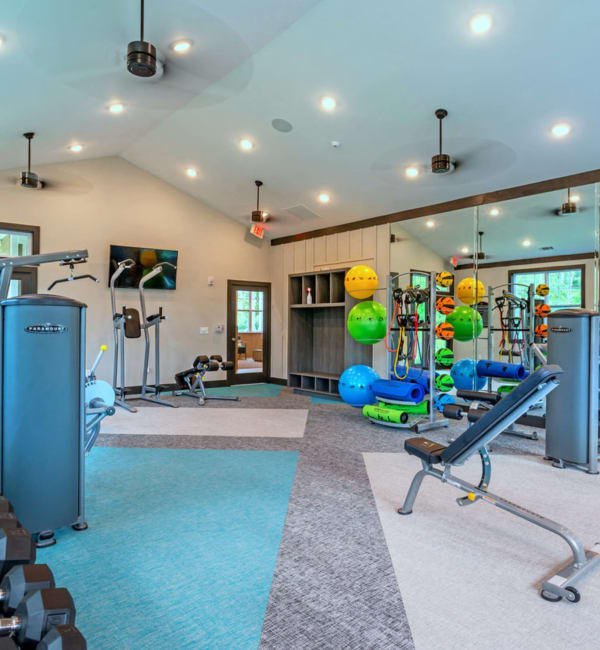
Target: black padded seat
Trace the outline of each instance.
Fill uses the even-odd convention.
[[[404,444],[405,451],[410,454],[418,457],[430,464],[436,464],[442,462],[441,454],[446,448],[446,446],[421,437],[407,439]]]

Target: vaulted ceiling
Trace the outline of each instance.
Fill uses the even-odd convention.
[[[146,0],[146,38],[156,45],[165,62],[165,75],[157,81],[140,81],[125,72],[126,43],[139,37],[139,0],[52,0],[13,0],[0,11],[2,102],[0,126],[0,169],[15,169],[26,163],[23,131],[35,130],[34,161],[45,163],[118,154],[230,216],[248,223],[254,200],[254,179],[264,180],[263,207],[274,216],[268,235],[280,236],[597,168],[600,131],[595,65],[600,13],[598,0],[503,0],[477,1],[339,0],[201,0]],[[423,170],[437,149],[437,124],[433,112],[441,106],[447,109],[444,150],[458,161],[455,173],[439,177]],[[487,34],[472,34],[469,19],[483,11],[494,19]],[[194,42],[186,55],[175,55],[168,46],[181,37]],[[549,131],[556,122],[569,122],[573,131],[563,139],[554,138]],[[335,111],[323,112],[319,100],[327,94],[338,101]],[[278,117],[294,127],[288,132],[277,131],[271,124]],[[422,170],[417,178],[407,179],[403,170],[414,163]],[[126,109],[117,116],[106,109],[113,102],[122,102]],[[240,151],[239,142],[245,137],[254,143],[252,151]],[[326,206],[317,201],[321,191],[332,197]],[[84,146],[78,155],[67,150],[75,142]],[[184,173],[189,166],[199,172],[193,180]]]

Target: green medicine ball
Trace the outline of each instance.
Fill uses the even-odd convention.
[[[371,301],[363,301],[355,305],[349,313],[347,322],[348,330],[353,339],[362,344],[368,345],[377,343],[385,337],[386,333],[387,316],[385,307],[379,303]]]
[[[481,334],[483,327],[482,319],[480,314],[468,306],[464,305],[455,308],[446,318],[446,322],[450,324],[454,327],[454,339],[463,342],[469,341],[477,337]],[[475,322],[475,329],[473,326]]]
[[[445,375],[440,375],[436,377],[435,382],[435,387],[442,392],[447,392],[451,390],[454,386],[454,382],[451,376],[443,374]]]
[[[437,350],[435,354],[435,360],[438,365],[445,367],[451,367],[454,361],[453,351],[447,348],[442,348]]]

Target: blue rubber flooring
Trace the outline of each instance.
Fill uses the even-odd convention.
[[[75,532],[69,528],[56,532],[57,546],[39,550],[37,562],[47,562],[54,571],[58,586],[67,586],[75,598],[78,625],[87,639],[88,647],[95,650],[195,649],[256,649],[258,645],[297,461],[298,452],[110,448],[95,447],[87,459],[87,532]]]

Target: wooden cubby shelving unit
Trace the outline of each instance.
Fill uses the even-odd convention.
[[[358,364],[372,365],[372,346],[358,343],[348,333],[346,324],[349,311],[358,301],[345,292],[344,279],[347,268],[289,275],[288,385],[298,390],[323,395],[338,395],[339,377],[347,366]],[[313,304],[306,304],[306,287],[312,288]]]

